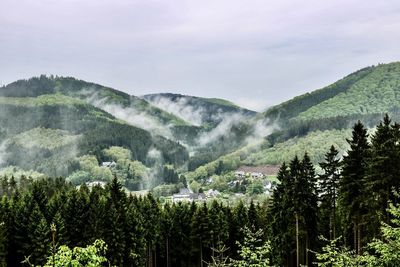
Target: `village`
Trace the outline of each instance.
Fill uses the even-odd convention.
[[[279,166],[269,165],[263,165],[261,166],[242,166],[232,173],[233,179],[227,183],[229,189],[232,189],[229,191],[235,191],[234,189],[239,187],[245,184],[245,183],[250,184],[253,182],[257,182],[257,183],[262,185],[261,193],[267,196],[271,195],[272,192],[276,185],[276,176],[279,170]],[[172,202],[176,203],[181,201],[196,202],[205,201],[216,198],[220,197],[225,194],[225,196],[227,192],[222,192],[212,187],[214,181],[212,177],[206,179],[205,183],[207,190],[202,190],[198,192],[194,192],[189,188],[180,188],[179,193],[173,194],[172,197]],[[245,193],[236,192],[231,194],[238,198],[244,197]]]

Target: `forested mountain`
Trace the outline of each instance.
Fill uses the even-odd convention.
[[[349,75],[333,84],[323,88],[294,98],[276,106],[270,108],[260,117],[269,121],[271,125],[276,125],[278,129],[266,137],[262,145],[251,148],[242,148],[234,152],[222,156],[203,166],[207,169],[217,165],[219,161],[224,162],[226,166],[231,166],[230,171],[242,164],[258,165],[263,164],[280,164],[288,160],[296,154],[300,155],[307,151],[312,155],[312,160],[315,164],[324,157],[324,152],[330,144],[334,144],[342,155],[346,148],[345,138],[349,138],[349,129],[360,119],[369,130],[377,125],[384,114],[388,113],[396,121],[400,120],[399,108],[400,104],[400,62],[382,64],[364,68]],[[204,168],[200,168],[189,174],[189,177],[198,177]],[[215,174],[211,171],[209,175]]]
[[[227,116],[232,116],[235,114],[239,114],[248,117],[255,116],[256,112],[239,107],[233,103],[223,99],[211,98],[206,98],[176,94],[168,93],[163,93],[159,94],[153,94],[145,95],[142,97],[154,105],[175,115],[183,119],[193,125],[202,126],[207,128],[211,128],[217,125]]]
[[[166,93],[146,95],[141,98],[104,86],[68,77],[43,76],[15,82],[0,88],[1,124],[0,135],[2,152],[0,159],[3,166],[15,165],[26,170],[33,170],[52,175],[71,176],[76,182],[89,180],[88,175],[95,173],[101,179],[110,180],[111,173],[101,166],[102,162],[119,161],[119,177],[125,179],[130,176],[132,189],[140,188],[138,181],[154,177],[154,166],[158,166],[155,173],[159,173],[156,184],[162,183],[164,165],[171,165],[178,172],[192,171],[188,177],[196,177],[196,173],[204,173],[203,169],[218,165],[221,160],[231,170],[242,164],[279,164],[296,154],[310,151],[313,163],[323,159],[324,144],[334,143],[342,154],[346,147],[341,140],[348,137],[350,127],[360,119],[368,129],[375,126],[387,111],[395,120],[399,120],[400,62],[368,67],[357,71],[329,86],[300,96],[269,109],[261,114],[239,107],[229,101]],[[208,174],[215,174],[212,167]],[[35,137],[33,141],[27,142],[31,137]]]
[[[145,166],[150,167],[154,165],[155,157],[166,164],[172,164],[178,167],[184,164],[188,159],[188,152],[184,147],[176,142],[134,126],[91,104],[94,100],[87,95],[88,90],[92,90],[91,95],[96,94],[105,98],[104,103],[117,102],[121,105],[150,106],[147,102],[135,97],[131,97],[121,92],[69,78],[42,77],[18,81],[0,89],[0,118],[1,160],[2,166],[14,165],[25,170],[34,170],[51,176],[68,176],[79,170],[86,171],[86,180],[88,175],[96,173],[94,179],[109,181],[112,176],[110,170],[98,166],[101,162],[112,160],[112,156],[107,156],[104,150],[114,146],[130,151],[127,159],[139,162]],[[178,124],[183,122],[171,115],[154,107],[146,110],[154,111],[170,123],[174,121]],[[84,167],[84,156],[93,155],[96,161],[97,168]],[[140,182],[144,179],[137,174],[135,179]]]
[[[308,120],[323,119],[335,117],[345,117],[357,115],[375,114],[389,112],[397,112],[399,108],[400,78],[400,62],[396,62],[388,64],[380,64],[376,66],[367,67],[351,74],[333,84],[318,90],[297,97],[269,109],[264,114],[264,116],[280,121],[293,120]]]
[[[109,169],[102,166],[102,162],[118,161],[120,179],[132,179],[127,184],[132,189],[143,189],[143,181],[147,181],[147,186],[153,186],[163,182],[163,165],[171,165],[177,168],[194,168],[210,161],[245,144],[253,135],[253,124],[249,122],[255,112],[239,108],[226,100],[193,98],[185,107],[191,110],[185,114],[200,115],[200,120],[205,121],[198,125],[185,117],[179,117],[169,110],[163,110],[142,99],[111,88],[69,77],[43,76],[20,80],[0,88],[1,126],[0,130],[1,152],[0,162],[4,167],[12,165],[27,171],[32,170],[52,176],[68,176],[76,183],[95,179],[108,181],[112,177]],[[189,160],[188,151],[192,156]]]

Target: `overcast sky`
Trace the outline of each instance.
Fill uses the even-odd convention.
[[[47,74],[70,76],[102,84],[137,95],[160,92],[172,92],[200,96],[225,98],[252,109],[260,110],[303,93],[325,86],[362,67],[400,60],[400,0],[323,0],[203,0],[199,1],[176,0],[0,0],[0,84],[6,84],[18,79]]]

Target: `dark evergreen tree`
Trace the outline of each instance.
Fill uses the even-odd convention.
[[[294,234],[293,219],[293,201],[290,192],[292,192],[293,180],[290,176],[290,171],[285,163],[283,163],[280,168],[277,177],[280,183],[277,186],[273,193],[272,203],[269,212],[268,216],[271,222],[269,229],[269,239],[271,240],[272,252],[272,263],[278,266],[289,266],[294,245]]]
[[[320,199],[319,225],[320,233],[326,238],[330,240],[336,239],[337,227],[337,202],[339,185],[340,177],[340,160],[338,157],[338,152],[333,145],[332,145],[329,151],[325,156],[325,161],[319,164],[322,170],[322,174],[318,176],[319,195]]]
[[[359,121],[354,125],[351,139],[346,139],[350,146],[350,147],[343,159],[342,178],[339,184],[339,197],[340,209],[345,239],[345,244],[358,252],[356,253],[361,253],[363,234],[362,225],[365,220],[366,209],[365,205],[366,199],[366,195],[364,183],[368,168],[368,162],[370,155],[370,146],[368,142],[368,136],[367,131],[362,123]]]
[[[193,243],[192,252],[195,256],[197,258],[193,264],[197,266],[203,266],[205,262],[209,261],[206,249],[211,246],[212,235],[210,227],[209,214],[208,209],[205,203],[197,208],[193,216],[191,226],[192,231],[191,235],[191,239]]]
[[[398,196],[392,192],[400,189],[400,171],[398,167],[400,165],[399,142],[399,129],[396,125],[392,125],[389,116],[386,114],[383,119],[378,125],[375,132],[371,137],[371,153],[368,164],[368,170],[365,181],[366,187],[370,201],[366,201],[368,222],[366,229],[370,238],[378,235],[380,231],[380,221],[389,222],[389,214],[386,212],[389,207],[389,202],[398,203]]]
[[[305,252],[304,250],[305,258],[305,265],[308,266],[313,262],[313,256],[314,254],[310,251],[315,251],[317,248],[317,239],[318,233],[317,229],[318,213],[318,209],[317,205],[318,199],[316,184],[316,177],[314,168],[311,162],[310,158],[306,152],[301,163],[301,170],[300,183],[295,183],[295,195],[298,195],[299,200],[298,204],[300,205],[297,209],[301,217],[304,224],[304,232],[305,238],[304,242]]]
[[[29,249],[27,254],[29,258],[29,262],[35,265],[42,265],[46,262],[48,254],[50,250],[51,239],[50,226],[41,212],[38,205],[36,203],[33,210],[30,215],[28,228],[29,230],[28,234],[29,242],[27,242]]]

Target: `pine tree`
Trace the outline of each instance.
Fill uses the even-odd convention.
[[[271,221],[269,238],[271,241],[272,249],[272,263],[278,266],[288,266],[291,261],[290,258],[290,252],[294,245],[294,228],[292,223],[293,209],[293,202],[290,194],[292,186],[293,179],[291,179],[289,170],[286,164],[284,162],[280,168],[277,177],[280,183],[279,182],[273,193],[272,204],[268,215]]]
[[[190,266],[191,262],[191,249],[192,245],[191,240],[191,229],[193,218],[194,213],[196,210],[196,206],[194,205],[189,206],[180,202],[172,206],[171,210],[172,222],[172,230],[171,230],[174,234],[171,236],[170,243],[171,266]]]
[[[124,262],[126,266],[144,266],[146,258],[146,242],[143,236],[144,229],[143,228],[143,217],[139,210],[134,203],[135,201],[132,196],[128,201],[125,230],[125,257]]]
[[[333,145],[332,145],[329,151],[325,156],[325,161],[319,164],[323,172],[319,176],[318,183],[319,187],[320,203],[320,230],[323,235],[330,240],[336,239],[337,211],[337,204],[338,192],[340,176],[340,160],[338,157],[338,152]]]
[[[112,182],[107,186],[106,191],[108,194],[106,205],[106,211],[105,222],[104,226],[105,230],[104,236],[105,241],[108,245],[108,252],[110,261],[113,265],[122,266],[124,265],[124,259],[126,247],[125,241],[126,239],[125,233],[126,223],[126,208],[127,200],[126,195],[121,186],[115,174]]]
[[[151,267],[156,265],[155,260],[157,258],[156,251],[156,245],[160,237],[160,223],[159,225],[160,209],[159,204],[150,193],[144,199],[141,206],[140,206],[143,217],[144,237],[147,243],[147,266]]]
[[[317,246],[317,238],[318,234],[317,229],[317,223],[318,209],[317,204],[318,198],[316,184],[316,178],[315,171],[310,158],[306,152],[301,163],[301,181],[299,191],[294,193],[300,195],[301,207],[299,210],[304,222],[305,240],[305,263],[307,267],[313,260],[313,253],[310,251],[315,251]]]
[[[368,137],[367,131],[359,120],[353,127],[352,138],[347,140],[350,146],[346,156],[343,157],[342,179],[339,184],[339,196],[340,210],[342,214],[343,226],[345,233],[345,243],[359,253],[361,253],[362,241],[362,223],[366,212],[365,207],[365,196],[367,195],[364,189],[364,183],[368,168],[368,161],[370,154],[370,146],[367,139]]]
[[[398,167],[400,163],[399,144],[399,130],[396,125],[392,125],[389,116],[386,114],[383,119],[376,128],[375,132],[371,138],[371,155],[368,164],[368,172],[366,176],[366,187],[371,200],[367,202],[368,220],[368,228],[369,236],[373,237],[379,234],[380,221],[389,222],[389,215],[387,212],[389,201],[393,203],[398,202],[398,197],[392,192],[399,189],[399,183],[400,171]]]
[[[28,227],[29,231],[28,237],[29,239],[29,243],[27,242],[30,248],[29,251],[29,262],[35,265],[42,265],[46,262],[48,254],[50,248],[51,240],[50,226],[41,212],[38,205],[35,205],[29,219],[29,223]]]
[[[191,239],[193,243],[193,253],[197,259],[197,263],[194,263],[198,266],[204,266],[204,262],[207,261],[207,256],[205,252],[205,248],[210,247],[211,243],[212,235],[210,227],[209,212],[205,203],[199,207],[196,211],[193,217],[191,227],[192,231],[191,235]]]

